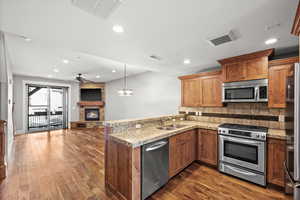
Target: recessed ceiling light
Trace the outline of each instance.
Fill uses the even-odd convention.
[[[60,72],[59,71],[59,69],[55,68],[52,70],[56,73]]]
[[[24,36],[24,40],[27,42],[31,42],[33,40],[31,38],[25,37]]]
[[[275,44],[278,40],[277,38],[271,38],[265,41],[266,46],[267,45]]]
[[[190,64],[192,62],[188,59],[184,59],[183,63],[186,65]]]
[[[112,73],[115,73],[116,72],[115,68],[113,71],[112,69]]]
[[[100,75],[96,75],[96,78],[99,79],[100,77]]]
[[[113,28],[112,28],[114,32],[119,33],[123,33],[124,32],[124,28],[120,25],[114,25]]]
[[[53,77],[53,75],[49,75],[46,77],[51,78]]]
[[[70,63],[69,62],[69,60],[65,59],[63,59],[62,62],[66,64]]]

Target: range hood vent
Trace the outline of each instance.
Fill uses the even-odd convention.
[[[229,33],[215,38],[212,38],[208,40],[210,44],[214,46],[218,46],[224,44],[235,40],[236,38],[233,32],[231,30]]]
[[[89,13],[94,15],[105,19],[109,17],[116,9],[121,3],[121,0],[71,0],[72,4],[77,7]]]

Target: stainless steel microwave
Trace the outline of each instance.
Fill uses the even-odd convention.
[[[268,79],[260,79],[258,80],[254,80],[237,82],[223,83],[222,101],[225,102],[267,102],[268,100]]]

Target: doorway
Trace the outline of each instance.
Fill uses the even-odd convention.
[[[49,86],[37,85],[33,85],[29,84],[31,85],[27,85],[28,109],[27,120],[27,128],[28,132],[49,131],[47,130],[63,129],[68,127],[68,114],[67,98],[68,88],[62,87]]]

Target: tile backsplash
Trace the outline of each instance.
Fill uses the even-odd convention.
[[[264,126],[269,128],[278,129],[285,129],[286,124],[285,123],[286,114],[285,109],[278,109],[268,108],[268,103],[229,103],[223,107],[199,107],[195,108],[189,107],[180,107],[179,110],[180,113],[187,113],[187,120],[192,120],[208,122],[219,123],[234,123],[248,125]]]

